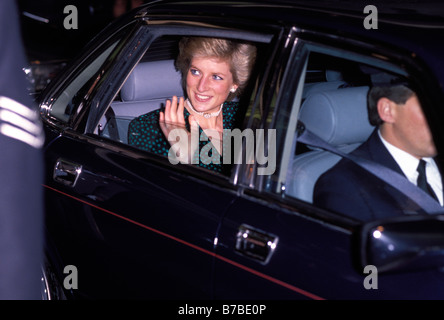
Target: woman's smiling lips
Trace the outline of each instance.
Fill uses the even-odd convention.
[[[211,98],[211,96],[197,94],[196,92],[195,97],[196,101],[204,103],[204,102],[208,102]]]

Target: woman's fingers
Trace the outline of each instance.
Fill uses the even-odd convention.
[[[184,125],[185,125],[184,112],[184,98],[182,97],[180,97],[177,109],[177,120],[179,124]]]
[[[198,130],[198,123],[195,117],[193,116],[195,115],[189,115],[188,121],[189,121],[191,131],[192,130]]]
[[[165,122],[165,115],[163,111],[160,111],[159,114],[159,122]]]
[[[165,121],[168,123],[183,125],[185,124],[184,113],[184,98],[182,97],[178,98],[177,96],[173,96],[171,100],[167,100],[165,106]]]
[[[170,118],[172,123],[177,123],[177,113],[178,105],[177,107],[178,101],[177,96],[173,96],[171,101]]]
[[[159,125],[161,129],[161,130],[166,138],[168,138],[169,133],[165,120],[165,116],[164,112],[160,111],[159,116]]]
[[[195,151],[196,147],[192,142],[191,148],[189,145],[192,133],[199,134],[198,123],[194,116],[190,115],[188,119],[190,126],[190,132],[185,129],[185,116],[184,118],[185,101],[183,97],[178,98],[177,96],[173,96],[171,100],[166,100],[164,111],[159,111],[159,123],[161,131],[170,143],[175,153],[179,152],[181,161],[189,159],[188,151]],[[179,134],[181,138],[170,141],[170,133],[174,132],[172,136]],[[180,130],[173,132],[176,129]]]
[[[171,121],[171,102],[170,100],[166,100],[164,112],[164,118],[163,120],[168,123],[172,122]]]

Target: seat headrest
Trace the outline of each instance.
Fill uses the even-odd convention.
[[[121,97],[122,101],[135,101],[148,100],[156,98],[169,98],[174,95],[183,96],[183,90],[181,84],[181,77],[180,72],[176,71],[174,64],[174,60],[162,60],[164,61],[145,62],[139,63],[128,77],[121,90]]]
[[[367,97],[368,87],[352,87],[329,91],[313,93],[306,99],[301,107],[299,120],[305,124],[306,128],[320,137],[329,143],[336,146],[347,144],[364,142],[375,128],[369,122],[367,108]]]
[[[344,81],[342,73],[340,71],[327,69],[326,71],[325,69],[325,75],[327,82],[332,81]]]

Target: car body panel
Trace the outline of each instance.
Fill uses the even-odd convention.
[[[202,298],[209,294],[215,236],[222,216],[235,195],[229,188],[224,192],[181,174],[174,174],[149,165],[146,161],[137,160],[129,162],[127,157],[98,147],[92,148],[72,139],[60,138],[53,142],[47,153],[46,163],[55,165],[62,153],[64,159],[82,166],[81,173],[74,187],[60,188],[59,182],[46,186],[51,197],[51,205],[57,197],[57,209],[47,211],[58,215],[48,218],[58,220],[60,224],[69,226],[73,238],[59,251],[78,254],[75,266],[82,271],[86,287],[87,283],[102,283],[106,290],[99,292],[110,297],[137,298],[152,294],[152,298],[184,297]],[[108,272],[116,275],[114,289],[110,292]],[[141,293],[125,287],[135,282],[140,282]],[[135,270],[129,273],[117,272],[124,269]],[[219,205],[214,205],[213,198],[220,199]],[[54,171],[49,165],[47,172]],[[78,154],[77,150],[83,150],[82,154]],[[100,171],[95,170],[100,163]],[[143,287],[151,288],[148,292]],[[76,232],[82,228],[81,234]]]
[[[245,164],[234,164],[231,176],[222,177],[188,166],[174,166],[163,159],[94,135],[94,126],[144,51],[158,34],[225,36],[241,35],[266,43],[270,48],[265,57],[270,60],[256,68],[261,80],[252,91],[246,127],[250,129],[286,128],[292,119],[293,99],[292,92],[296,91],[304,68],[300,62],[306,60],[306,43],[318,43],[350,49],[372,57],[388,57],[406,69],[414,77],[423,93],[435,92],[423,101],[439,153],[444,154],[442,117],[444,110],[434,102],[443,100],[442,91],[434,92],[443,77],[438,67],[431,77],[429,66],[423,60],[434,63],[438,57],[429,57],[426,48],[397,37],[402,28],[390,20],[381,22],[391,26],[391,34],[376,30],[372,33],[362,27],[362,14],[341,14],[332,8],[323,10],[303,7],[299,4],[256,2],[222,3],[202,3],[197,14],[195,4],[183,2],[155,2],[136,10],[116,23],[115,29],[133,28],[119,45],[123,48],[98,71],[103,77],[89,88],[78,104],[80,112],[65,122],[50,116],[53,99],[63,91],[66,81],[78,74],[77,67],[94,55],[89,51],[80,56],[43,94],[40,100],[47,138],[45,153],[46,170],[47,228],[51,246],[48,250],[57,252],[58,271],[68,264],[75,265],[82,274],[81,285],[69,295],[75,298],[128,298],[301,299],[357,299],[444,298],[441,288],[444,278],[440,268],[417,269],[379,275],[379,290],[367,289],[364,284],[366,277],[361,262],[362,224],[352,219],[336,215],[280,193],[281,174],[286,167],[280,162],[287,147],[286,131],[278,132],[276,147],[279,156],[277,170],[268,177],[253,176],[258,166]],[[115,33],[111,26],[94,40],[100,43]],[[253,121],[254,108],[262,108],[264,117],[259,124]]]

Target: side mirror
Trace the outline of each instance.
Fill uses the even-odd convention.
[[[387,221],[366,223],[361,230],[361,244],[360,248],[361,262],[362,266],[373,265],[378,268],[378,272],[398,271],[402,271],[444,267],[444,216],[439,215],[435,216],[421,216],[401,217]]]

